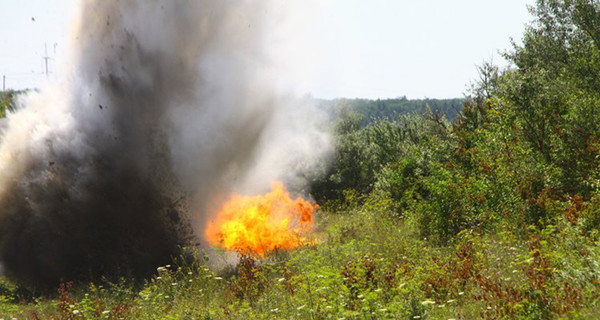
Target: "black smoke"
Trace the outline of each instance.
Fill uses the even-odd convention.
[[[54,288],[62,281],[98,281],[102,279],[143,278],[181,254],[181,248],[202,242],[200,235],[212,199],[232,190],[261,192],[276,178],[301,186],[301,177],[328,153],[328,136],[318,122],[319,114],[304,103],[277,95],[265,48],[268,43],[265,21],[269,14],[269,1],[97,0],[83,2],[71,37],[71,54],[66,62],[73,70],[57,84],[21,98],[19,110],[9,115],[0,146],[0,260],[8,276],[33,288]]]

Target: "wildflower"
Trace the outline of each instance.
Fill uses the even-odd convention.
[[[269,310],[274,313],[279,312],[279,308],[276,308],[274,309]]]
[[[423,305],[431,305],[435,304],[435,301],[427,300],[420,303]]]
[[[278,282],[282,282],[285,281],[285,278],[280,278],[279,277]]]
[[[79,314],[81,312],[78,310],[74,310],[71,312],[75,315]]]
[[[464,295],[464,292],[459,292],[458,295]]]

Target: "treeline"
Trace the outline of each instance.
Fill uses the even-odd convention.
[[[351,112],[361,116],[361,123],[363,126],[373,122],[375,120],[385,119],[390,120],[396,119],[398,116],[410,114],[423,114],[427,112],[432,112],[441,115],[450,120],[455,120],[460,112],[465,101],[465,98],[441,99],[408,99],[404,97],[393,99],[378,99],[374,100],[368,99],[348,99],[344,98],[329,100],[320,99],[316,100],[316,104],[335,118],[342,116],[346,113]]]
[[[207,266],[208,255],[190,265],[175,264],[158,268],[157,275],[140,289],[122,284],[106,287],[94,285],[73,289],[69,283],[60,287],[58,300],[36,300],[37,312],[22,306],[17,289],[0,284],[0,311],[0,317],[87,319],[112,318],[151,319],[160,313],[163,318],[255,319],[600,319],[600,123],[596,117],[600,112],[600,2],[593,0],[538,0],[531,10],[536,19],[525,31],[522,45],[516,45],[505,54],[511,66],[504,71],[491,64],[483,64],[467,98],[460,103],[460,112],[456,118],[430,105],[416,112],[390,112],[375,101],[355,100],[321,101],[337,115],[334,125],[336,149],[331,165],[323,169],[323,176],[312,182],[311,192],[321,207],[313,244],[290,252],[275,252],[271,258],[258,261],[244,256],[233,272],[212,273]]]
[[[500,275],[486,274],[491,265],[470,269],[464,280],[484,294],[490,294],[498,318],[548,319],[567,314],[588,303],[595,303],[600,289],[600,268],[594,260],[598,257],[600,234],[600,49],[600,2],[588,0],[540,0],[532,10],[537,20],[525,30],[522,45],[515,44],[504,56],[512,65],[505,71],[488,62],[479,68],[479,75],[455,122],[436,112],[381,118],[363,127],[361,108],[348,108],[355,111],[342,114],[336,125],[337,152],[333,164],[322,178],[312,184],[315,197],[333,211],[346,212],[366,209],[386,212],[404,225],[413,226],[420,237],[443,247],[462,242],[466,234],[471,235],[470,248],[479,242],[501,233],[526,245],[531,255],[522,282],[505,282]],[[378,104],[371,102],[367,111]]]
[[[480,77],[474,84],[467,99],[441,100],[436,106],[443,109],[426,108],[427,100],[335,100],[336,104],[342,106],[336,126],[338,152],[333,165],[324,179],[314,184],[315,193],[321,200],[340,200],[344,191],[353,190],[361,194],[381,192],[401,204],[411,201],[431,205],[431,223],[440,224],[429,231],[445,241],[465,228],[475,227],[486,230],[507,219],[516,226],[535,226],[539,228],[558,222],[563,215],[559,209],[578,199],[582,208],[595,209],[594,201],[600,201],[600,122],[597,117],[600,113],[600,27],[600,4],[592,1],[540,1],[533,11],[538,20],[524,33],[523,45],[516,45],[505,56],[513,65],[506,71],[487,63],[479,67]],[[596,228],[600,218],[593,215],[581,222],[583,212],[577,212],[577,222]],[[453,123],[450,110],[458,103],[462,103],[461,112]],[[362,125],[366,115],[372,119],[366,127]],[[399,211],[415,207],[399,206]],[[402,110],[421,111],[414,114]]]

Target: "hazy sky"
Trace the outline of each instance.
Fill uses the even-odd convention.
[[[295,91],[300,94],[308,93],[322,98],[345,97],[386,98],[405,96],[412,98],[437,98],[460,97],[464,94],[467,86],[476,76],[476,65],[491,59],[500,64],[505,64],[497,52],[510,49],[510,38],[520,41],[524,27],[532,18],[527,10],[527,4],[532,4],[534,0],[417,0],[323,0],[315,11],[296,22],[312,40],[312,45],[297,52],[299,60],[306,56],[313,57],[300,64],[304,70],[296,83]],[[65,46],[65,35],[78,1],[72,0],[0,0],[0,19],[3,23],[0,33],[0,75],[6,75],[6,87],[16,89],[41,87],[46,81],[42,56],[53,58],[60,55]],[[60,72],[54,60],[49,60],[50,80]]]

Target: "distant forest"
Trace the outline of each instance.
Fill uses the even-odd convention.
[[[358,114],[362,117],[362,125],[366,125],[370,123],[375,119],[388,120],[395,120],[399,115],[418,114],[423,114],[429,111],[446,118],[451,121],[456,120],[466,101],[464,98],[442,99],[408,99],[404,96],[399,98],[391,99],[378,99],[374,100],[368,99],[351,99],[343,98],[330,100],[318,99],[317,104],[335,118],[342,113],[351,112]]]
[[[449,121],[454,122],[458,117],[466,101],[464,98],[440,99],[409,99],[403,95],[403,97],[391,99],[363,99],[357,98],[351,99],[345,98],[341,98],[329,100],[323,99],[316,99],[316,104],[330,115],[332,119],[339,119],[341,115],[350,112],[358,115],[361,119],[361,125],[365,126],[371,123],[376,119],[383,120],[395,120],[399,115],[424,114],[429,111],[439,116],[443,116]],[[0,91],[0,117],[4,117],[7,110],[14,108],[14,98],[17,96],[26,92],[26,90],[15,91],[13,90],[8,90],[4,92]]]

